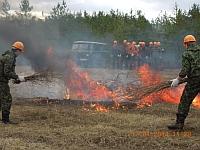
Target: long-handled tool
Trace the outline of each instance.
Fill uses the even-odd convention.
[[[140,99],[153,93],[158,92],[167,88],[171,87],[171,85],[172,81],[164,81],[157,85],[147,86],[149,87],[144,87],[141,89],[139,90],[142,91],[141,94],[140,93],[137,97],[137,99]],[[188,78],[185,78],[178,83],[181,84],[182,84],[188,81]],[[129,94],[131,95],[127,95],[131,97],[132,96],[134,96],[134,93]]]

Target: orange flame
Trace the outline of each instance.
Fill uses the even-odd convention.
[[[106,87],[100,83],[96,81],[91,79],[88,73],[80,70],[76,66],[70,59],[67,64],[68,67],[67,68],[70,73],[68,75],[66,79],[66,84],[69,90],[70,94],[73,98],[73,99],[90,100],[105,100],[112,99],[112,92]]]
[[[178,104],[180,102],[180,98],[182,94],[184,87],[184,85],[181,85],[176,88],[171,88],[167,89],[157,92],[150,94],[152,95],[147,96],[142,99],[141,99],[140,103],[138,107],[149,106],[156,102],[162,101],[174,104]],[[150,85],[159,84],[162,80],[160,74],[156,72],[153,72],[148,65],[145,65],[141,67],[140,66],[139,71],[138,71],[141,77],[140,79],[142,84],[146,85]],[[193,101],[192,105],[197,108],[200,108],[200,96],[197,96]]]
[[[139,67],[138,71],[139,77],[140,80],[142,85],[147,86],[157,84],[161,82],[161,78],[160,74],[159,74],[155,72],[150,69],[149,65],[145,64],[143,66]]]
[[[76,100],[90,100],[94,101],[105,100],[110,100],[115,102],[115,109],[117,109],[121,106],[119,102],[123,100],[133,100],[135,96],[129,96],[129,94],[127,91],[127,87],[120,86],[120,85],[114,90],[113,91],[108,88],[103,84],[92,79],[87,72],[83,71],[77,67],[75,63],[71,60],[67,60],[67,72],[66,83],[67,86],[66,91],[66,97]],[[158,102],[162,102],[162,101],[174,104],[178,104],[184,87],[184,85],[182,85],[178,87],[173,89],[171,88],[156,92],[143,98],[139,101],[138,108],[140,108],[146,106],[150,106],[155,103]],[[162,79],[160,74],[159,73],[152,70],[151,69],[148,65],[142,65],[138,70],[139,79],[142,86],[149,86],[161,83]],[[94,104],[90,106],[95,109],[97,111],[104,112],[108,112],[109,110],[103,106],[99,104]],[[200,108],[200,98],[199,96],[194,99],[193,104],[196,108]]]
[[[101,112],[110,112],[108,111],[110,110],[105,107],[97,103],[98,104],[92,104],[91,106],[93,109],[94,107],[96,111]]]

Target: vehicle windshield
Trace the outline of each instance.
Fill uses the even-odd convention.
[[[73,44],[72,49],[73,50],[89,50],[90,49],[90,45],[89,44],[81,43],[75,43],[77,44]]]
[[[101,44],[95,44],[81,43],[74,43],[72,47],[72,50],[88,50],[97,51],[101,51],[105,50],[106,46]]]
[[[103,45],[93,45],[93,50],[96,51],[103,51],[105,48],[105,46]]]

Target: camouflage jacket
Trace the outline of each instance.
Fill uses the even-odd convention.
[[[183,78],[187,76],[189,79],[194,80],[192,79],[200,81],[200,46],[198,45],[193,44],[189,46],[183,54],[182,57],[182,68],[179,74],[180,77]]]
[[[11,79],[18,79],[18,75],[15,72],[16,54],[15,56],[14,52],[10,51],[6,51],[4,54],[0,55],[0,82],[2,82],[9,83],[7,82]]]

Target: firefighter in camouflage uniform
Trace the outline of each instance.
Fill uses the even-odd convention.
[[[181,80],[187,76],[188,80],[184,90],[182,94],[178,108],[176,123],[172,125],[169,125],[168,128],[172,130],[182,130],[184,126],[184,122],[186,117],[187,117],[190,107],[191,104],[194,99],[198,94],[200,91],[200,46],[196,44],[196,40],[194,36],[192,35],[186,35],[184,39],[184,46],[186,47],[186,51],[183,53],[182,58],[182,68],[177,78],[172,80],[171,88],[172,87],[177,87],[180,81]]]
[[[12,45],[12,49],[7,51],[1,55],[0,56],[0,108],[2,112],[2,123],[7,124],[11,123],[9,118],[12,101],[12,97],[10,93],[9,82],[10,79],[14,79],[14,83],[19,83],[25,81],[25,80],[24,76],[19,76],[15,73],[15,69],[16,57],[22,53],[24,52],[24,46],[22,42],[16,42]]]

